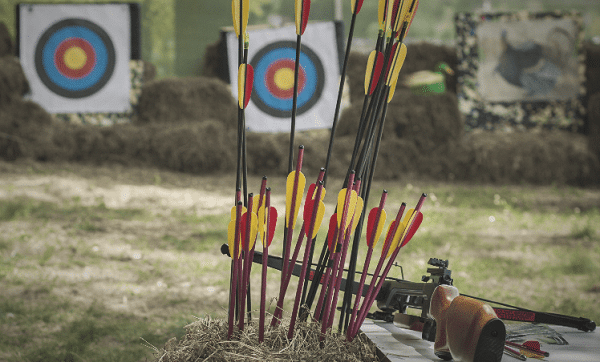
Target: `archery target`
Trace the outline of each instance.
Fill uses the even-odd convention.
[[[274,117],[285,118],[291,117],[293,101],[296,48],[296,43],[291,41],[281,41],[269,44],[258,51],[251,61],[255,70],[255,81],[251,99],[260,110]],[[324,70],[321,61],[310,47],[303,46],[300,55],[300,65],[298,75],[297,115],[301,115],[312,108],[321,96],[324,84]]]
[[[52,113],[101,112],[127,112],[130,108],[130,96],[129,61],[131,50],[131,22],[129,4],[64,5],[37,4],[20,6],[20,55],[24,70],[31,84],[31,98]]]
[[[248,61],[254,68],[254,81],[251,99],[245,112],[246,126],[250,131],[265,132],[289,132],[293,103],[294,80],[296,53],[296,34],[294,25],[280,28],[249,31],[249,40]],[[335,27],[333,22],[309,23],[302,39],[301,44],[296,120],[296,130],[303,130],[332,127],[340,76]],[[232,92],[237,99],[237,74],[231,70],[238,70],[238,43],[234,31],[227,34],[227,46]]]

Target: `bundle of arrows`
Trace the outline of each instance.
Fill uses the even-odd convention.
[[[392,99],[407,50],[403,41],[409,30],[418,6],[418,0],[379,0],[378,19],[380,26],[375,48],[370,55],[366,66],[364,103],[349,167],[341,189],[338,193],[335,211],[329,218],[328,229],[317,264],[312,262],[317,243],[317,235],[325,215],[324,197],[326,193],[327,171],[331,157],[346,71],[356,19],[362,5],[363,0],[351,0],[352,17],[327,155],[325,164],[305,194],[306,178],[302,171],[304,146],[297,147],[294,142],[301,46],[302,36],[308,24],[310,0],[295,0],[295,17],[297,41],[295,65],[293,103],[291,117],[288,172],[285,195],[286,203],[283,227],[283,251],[280,260],[281,281],[277,301],[270,324],[270,329],[279,326],[284,312],[284,300],[293,275],[299,276],[287,336],[292,339],[296,323],[320,323],[322,340],[332,327],[335,316],[339,308],[339,329],[350,342],[356,336],[400,250],[410,241],[424,219],[421,210],[426,194],[422,195],[414,208],[406,210],[406,204],[402,203],[394,219],[388,226],[381,253],[375,253],[374,249],[384,229],[387,214],[384,208],[388,192],[383,190],[379,203],[368,212],[363,212],[367,207],[385,121],[388,104]],[[262,264],[259,317],[259,342],[264,340],[266,305],[266,279],[269,251],[278,219],[278,212],[271,204],[271,190],[267,186],[267,177],[263,178],[258,197],[248,192],[246,162],[245,109],[249,103],[253,82],[253,68],[248,62],[249,37],[247,31],[249,0],[232,0],[232,8],[234,28],[239,42],[237,166],[235,200],[228,229],[228,253],[232,259],[228,322],[228,338],[232,338],[236,324],[240,331],[250,319],[250,273],[254,260]],[[362,272],[357,273],[357,260],[365,217],[367,221],[365,236],[367,251]],[[373,255],[379,256],[374,272],[368,273]],[[302,226],[296,230],[300,210],[303,200]],[[353,290],[355,274],[360,274],[357,291]],[[255,251],[257,238],[262,246],[262,255]],[[302,261],[298,260],[303,246]],[[341,308],[337,306],[341,298]]]

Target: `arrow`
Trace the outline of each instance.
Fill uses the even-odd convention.
[[[288,174],[292,171],[294,142],[296,125],[297,102],[298,96],[299,74],[301,47],[301,37],[305,30],[308,21],[308,17],[310,9],[310,0],[295,0],[295,17],[297,38],[296,45],[296,52],[294,76],[293,99],[291,118],[291,123],[289,147]]]
[[[249,193],[248,200],[248,209],[241,219],[241,227],[240,227],[243,243],[242,242],[244,261],[240,298],[239,329],[243,331],[244,325],[244,319],[245,305],[244,305],[246,298],[249,275],[251,267],[250,249],[253,248],[256,237],[258,225],[257,215],[252,211],[253,195]]]
[[[367,225],[367,240],[366,240],[368,248],[359,284],[359,288],[357,292],[354,306],[350,318],[348,327],[348,331],[352,331],[358,309],[370,263],[373,251],[374,248],[382,232],[386,217],[386,211],[383,209],[388,195],[386,190],[384,190],[381,197],[379,205],[377,208],[373,208],[369,213]]]
[[[420,211],[426,197],[426,194],[422,194],[415,208],[413,213],[409,219],[408,227],[404,233],[400,243],[400,246],[395,249],[378,281],[374,291],[371,295],[367,294],[365,298],[365,302],[359,313],[359,316],[350,335],[348,335],[350,341],[352,340],[358,331],[358,329],[366,317],[368,311],[371,307],[385,280],[401,248],[407,244],[408,240],[406,240],[408,235],[414,235],[422,220],[422,215]],[[377,278],[378,272],[373,275],[373,280],[369,288],[371,290]],[[397,218],[395,222],[399,223],[399,218]],[[386,252],[383,254],[387,254],[387,250]]]
[[[266,285],[268,250],[273,238],[277,220],[277,212],[275,208],[270,206],[270,201],[271,189],[267,187],[266,194],[265,205],[259,209],[259,220],[265,223],[264,232],[262,240],[263,248],[261,282],[261,298],[259,318],[259,341],[261,344],[264,340],[265,311],[266,307]]]
[[[295,0],[295,14],[296,34],[300,36],[304,34],[308,20],[310,10],[311,0]]]
[[[238,201],[235,208],[236,210],[235,219],[230,222],[230,226],[228,229],[228,239],[233,241],[233,246],[230,240],[229,243],[229,250],[233,250],[231,256],[233,260],[232,265],[232,273],[233,277],[231,282],[230,295],[228,318],[228,339],[231,338],[233,331],[234,312],[236,301],[237,286],[238,282],[239,266],[238,259],[239,261],[240,250],[239,246],[240,242],[240,222],[237,222],[241,219],[242,211],[242,202]],[[233,234],[230,232],[231,228],[231,223],[233,223]]]
[[[287,266],[289,259],[290,248],[292,236],[300,206],[300,201],[305,188],[306,180],[305,176],[301,171],[303,159],[304,147],[302,144],[299,148],[296,170],[290,172],[287,178],[286,185],[286,225],[284,244],[284,252],[285,256],[284,265],[284,275],[287,275]]]
[[[290,341],[293,336],[294,329],[300,303],[304,281],[306,274],[310,250],[312,245],[312,241],[318,231],[325,212],[325,206],[322,200],[321,194],[323,193],[323,181],[319,180],[316,192],[313,197],[310,192],[307,197],[308,199],[306,203],[308,207],[305,206],[305,222],[309,213],[310,216],[308,225],[308,231],[306,232],[307,238],[301,272],[299,278],[294,305],[287,337]]]
[[[315,234],[318,228],[314,232],[316,221],[320,226],[324,213],[324,205],[322,201],[325,190],[321,185],[320,192],[317,188],[318,195],[314,191],[313,183],[309,188],[305,203],[303,224],[295,247],[291,261],[287,256],[284,260],[284,267],[281,274],[282,276],[279,296],[276,309],[271,324],[273,326],[278,323],[282,315],[284,298],[292,275],[293,267],[296,263],[305,235],[309,232]],[[321,168],[317,181],[318,184],[322,183],[322,180],[325,173],[325,169]],[[317,199],[319,202],[317,209],[313,209],[312,206]],[[312,219],[313,210],[316,212],[316,218]],[[313,227],[313,232],[308,228]],[[310,241],[312,246],[312,237]]]
[[[253,68],[251,64],[240,64],[238,72],[238,104],[240,109],[244,109],[246,108],[251,97],[254,76],[254,72]]]
[[[339,257],[339,262],[337,274],[333,273],[332,275],[336,276],[334,280],[335,284],[334,285],[332,303],[331,303],[329,316],[327,324],[327,329],[332,325],[336,309],[339,293],[341,286],[341,282],[344,270],[344,267],[347,254],[350,236],[354,233],[355,228],[362,212],[363,204],[363,199],[357,196],[356,206],[353,208],[351,216],[349,212],[348,216],[350,219],[348,229],[342,243],[342,251]],[[361,181],[357,180],[352,191],[357,193],[360,191]],[[352,181],[352,173],[351,175],[350,181]],[[340,230],[344,230],[343,226]]]
[[[334,292],[329,292],[325,298],[321,319],[322,326],[321,331],[321,340],[322,340],[329,325],[330,314],[333,314],[335,307],[332,307],[332,301],[337,295],[335,285],[336,286],[338,266],[340,263],[341,254],[345,253],[344,243],[346,235],[348,214],[351,208],[353,215],[357,199],[356,192],[353,188],[355,175],[351,171],[346,188],[341,190],[338,195],[337,220],[338,233],[335,248],[333,255],[333,263],[331,269],[330,280],[332,277],[330,289]],[[321,291],[324,292],[326,283]],[[340,247],[342,248],[341,252],[337,249]]]
[[[365,87],[365,95],[372,95],[377,85],[378,81],[383,65],[383,53],[373,50],[369,56],[366,68],[364,87]]]

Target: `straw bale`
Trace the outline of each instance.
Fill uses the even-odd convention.
[[[2,57],[14,54],[13,44],[11,36],[5,23],[0,21],[0,57]]]
[[[431,150],[443,144],[460,140],[463,134],[463,122],[458,107],[457,98],[454,93],[437,94],[426,96],[415,95],[406,89],[399,88],[395,93],[393,100],[389,103],[388,107],[383,136],[385,140],[391,138],[409,139],[413,141],[418,151],[422,152]],[[349,135],[356,134],[362,110],[362,105],[354,104],[343,112],[338,125],[338,132],[342,135]]]
[[[52,122],[51,116],[40,106],[33,102],[14,98],[0,106],[0,157],[9,160],[14,160],[20,157],[29,157],[40,160],[46,160],[53,146],[49,136]]]
[[[588,143],[590,148],[595,155],[600,159],[600,92],[597,92],[590,97],[588,103]]]
[[[321,334],[318,323],[306,324],[298,322],[293,338],[288,341],[287,336],[289,322],[283,323],[277,328],[266,328],[265,333],[265,339],[262,344],[258,344],[258,332],[256,323],[245,326],[242,332],[236,331],[230,340],[227,339],[228,326],[225,320],[205,318],[186,326],[186,335],[178,342],[175,337],[168,341],[158,355],[156,362],[219,361],[227,362],[244,361],[265,361],[269,362],[284,361],[360,362],[379,361],[375,345],[361,333],[351,342],[347,342],[343,336],[335,334],[328,334],[322,344],[318,341]]]
[[[29,84],[21,66],[19,59],[13,56],[0,57],[0,106],[5,103],[9,102],[11,98],[19,98],[31,91],[30,90]]]
[[[215,120],[219,121],[229,128],[235,129],[237,124],[237,117],[236,104],[226,83],[214,78],[196,77],[188,78],[170,78],[151,81],[143,85],[139,103],[139,114],[138,119],[139,123],[172,123],[201,122],[207,120]]]
[[[500,183],[561,184],[584,186],[600,183],[600,161],[588,148],[586,136],[563,131],[541,131],[539,132],[517,132],[511,133],[475,132],[468,135],[465,140],[470,150],[470,160],[462,165],[464,169],[456,170],[456,178],[473,181]]]
[[[210,173],[235,169],[236,143],[235,133],[226,129],[222,122],[210,120],[202,122],[190,122],[161,126],[155,125],[151,143],[152,150],[156,166],[164,167],[181,172],[197,173]]]

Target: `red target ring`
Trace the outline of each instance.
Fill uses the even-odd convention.
[[[267,88],[272,95],[282,100],[293,98],[294,84],[295,61],[287,58],[285,59],[281,59],[274,62],[268,66],[266,73],[265,81]],[[303,68],[299,66],[298,83],[298,93],[302,92],[306,83],[306,74]]]
[[[54,62],[58,71],[64,76],[71,79],[78,79],[87,76],[93,69],[96,63],[96,57],[95,52],[91,44],[87,41],[81,38],[68,38],[62,42],[55,51]]]

